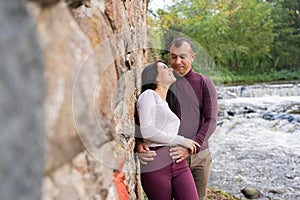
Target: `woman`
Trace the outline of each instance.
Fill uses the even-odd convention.
[[[144,142],[147,143],[151,150],[155,150],[157,154],[154,161],[150,162],[146,165],[141,165],[141,179],[143,188],[145,192],[150,200],[172,200],[173,196],[177,200],[194,200],[198,199],[197,192],[194,181],[186,160],[179,163],[174,162],[169,155],[169,146],[181,145],[187,148],[194,154],[199,144],[192,140],[178,135],[178,131],[180,123],[179,118],[171,110],[166,100],[169,88],[170,85],[176,81],[176,80],[173,74],[173,69],[168,67],[165,63],[158,61],[147,66],[142,73],[142,92],[137,101],[137,107],[139,118],[140,129]]]

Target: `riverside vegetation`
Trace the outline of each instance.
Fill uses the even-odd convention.
[[[161,49],[168,49],[168,43],[181,34],[189,37],[209,54],[211,60],[203,58],[199,63],[194,62],[195,66],[202,65],[203,69],[199,69],[200,72],[213,78],[216,82],[220,81],[225,84],[252,83],[265,82],[283,80],[292,80],[299,79],[300,75],[300,50],[299,46],[300,40],[300,2],[297,0],[255,0],[233,0],[229,1],[207,0],[174,0],[172,4],[156,11],[148,10],[148,22],[150,26],[162,28],[159,32],[155,34],[157,46]],[[159,55],[168,61],[168,52],[161,50]],[[173,30],[177,33],[171,34],[167,30]],[[210,72],[205,68],[212,68]]]

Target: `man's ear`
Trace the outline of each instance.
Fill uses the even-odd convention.
[[[193,62],[196,56],[196,53],[193,52],[192,55],[192,61],[190,62]]]

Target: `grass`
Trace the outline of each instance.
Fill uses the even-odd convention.
[[[207,199],[212,200],[240,200],[242,199],[238,198],[231,194],[223,190],[211,188],[208,188],[207,195]]]
[[[243,84],[249,84],[267,82],[281,81],[285,81],[300,80],[300,70],[294,69],[289,69],[291,70],[283,69],[285,70],[277,71],[273,71],[271,70],[263,72],[231,72],[227,70],[211,76],[211,78],[215,81],[217,85],[220,84],[230,85]]]

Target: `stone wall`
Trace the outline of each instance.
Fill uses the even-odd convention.
[[[16,54],[9,55],[17,61],[20,54],[28,68],[15,68],[19,74],[26,73],[26,80],[17,82],[21,92],[15,97],[21,109],[29,110],[28,116],[19,115],[20,119],[24,124],[16,130],[17,134],[32,131],[32,135],[19,137],[30,141],[21,145],[29,151],[29,156],[34,150],[39,162],[33,164],[33,160],[27,158],[31,165],[37,165],[37,168],[29,169],[40,175],[44,168],[43,185],[38,179],[42,177],[36,176],[36,185],[42,185],[42,199],[110,199],[143,199],[136,171],[138,171],[133,151],[134,145],[134,103],[138,94],[139,76],[143,64],[147,62],[146,35],[146,0],[126,0],[122,1],[110,0],[43,0],[21,1],[3,1],[3,5],[11,4],[11,8],[7,12],[21,8],[24,13],[23,17],[20,13],[17,22],[26,20],[24,29],[29,30],[27,35],[20,34],[15,42]],[[21,32],[23,27],[16,26],[12,31]],[[5,111],[13,114],[18,107]],[[31,40],[27,42],[17,44],[19,40],[25,42],[29,36]],[[29,56],[27,61],[19,52]],[[9,75],[1,73],[1,82],[2,75],[9,79]],[[5,10],[7,7],[1,5],[1,10]],[[38,186],[36,197],[40,195]],[[31,95],[35,98],[25,98]],[[38,117],[44,112],[44,117]],[[32,126],[26,125],[27,121],[32,125]],[[44,146],[43,136],[46,137]],[[28,127],[22,131],[23,126]],[[20,58],[20,66],[23,64]],[[39,199],[33,197],[28,199]],[[9,101],[9,97],[4,101]]]
[[[44,155],[45,133],[43,101],[45,92],[44,70],[41,50],[38,43],[35,27],[26,9],[24,1],[16,0],[0,0],[0,100],[0,125],[1,129],[0,138],[0,199],[4,200],[21,199],[25,200],[40,199],[41,193],[41,187],[44,168]]]

